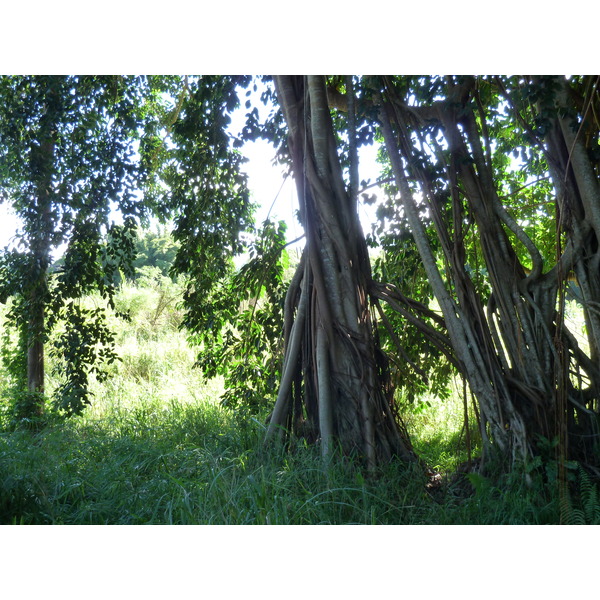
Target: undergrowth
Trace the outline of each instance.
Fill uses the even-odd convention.
[[[183,404],[150,398],[125,411],[115,406],[100,418],[81,418],[51,424],[41,431],[20,430],[0,435],[0,522],[22,524],[476,524],[559,523],[562,509],[549,488],[540,482],[528,487],[522,478],[515,476],[501,485],[481,476],[471,475],[469,483],[427,490],[427,480],[420,469],[392,463],[373,477],[368,477],[350,461],[338,461],[325,473],[317,449],[300,445],[290,452],[263,447],[264,428],[259,421],[240,422],[213,402],[203,400]],[[597,489],[581,472],[578,498],[571,497],[570,523],[600,523]]]
[[[460,394],[440,404],[433,401],[408,415],[407,424],[418,455],[445,478],[433,486],[421,467],[393,463],[369,477],[351,460],[337,461],[324,471],[318,449],[298,442],[286,450],[264,446],[264,417],[241,416],[219,405],[222,381],[205,381],[193,367],[194,357],[170,312],[157,310],[161,290],[146,294],[138,289],[124,289],[119,308],[131,310],[131,321],[117,321],[118,352],[122,358],[104,383],[94,383],[92,405],[80,416],[65,420],[48,412],[43,428],[20,427],[0,430],[0,524],[427,524],[600,523],[600,501],[597,487],[583,470],[573,470],[567,495],[548,474],[551,470],[541,463],[500,480],[475,474],[451,476],[468,457]],[[472,453],[478,452],[472,420],[469,432]]]

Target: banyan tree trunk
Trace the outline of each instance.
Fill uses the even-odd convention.
[[[558,439],[561,456],[597,464],[598,417],[600,322],[600,245],[600,187],[582,140],[564,115],[570,106],[566,81],[557,81],[556,111],[551,132],[542,146],[556,190],[557,238],[568,240],[558,251],[554,268],[548,269],[534,243],[501,204],[492,165],[482,146],[477,120],[469,102],[469,81],[461,90],[462,95],[426,108],[428,117],[442,126],[449,156],[444,159],[454,223],[445,222],[432,198],[429,179],[415,167],[412,172],[427,203],[448,268],[448,280],[443,280],[409,182],[405,165],[411,164],[414,114],[390,86],[384,87],[380,113],[385,140],[405,212],[429,279],[444,316],[450,338],[461,369],[477,399],[482,417],[484,446],[498,448],[515,462],[525,460],[538,452],[536,445],[541,438]],[[467,219],[475,225],[492,292],[486,307],[465,268],[465,249],[460,228]],[[589,352],[584,352],[564,323],[564,292],[568,273],[576,273],[586,318]],[[510,230],[527,251],[533,268],[526,273],[506,232]]]
[[[328,105],[324,78],[318,76],[298,77],[279,76],[275,80],[277,93],[289,130],[289,146],[300,205],[300,218],[306,233],[306,245],[300,265],[292,281],[286,298],[285,315],[285,354],[279,393],[268,427],[267,440],[281,438],[291,433],[306,436],[310,441],[320,443],[323,456],[328,457],[335,451],[358,456],[371,468],[396,456],[409,461],[416,460],[408,438],[393,410],[393,390],[390,385],[386,358],[380,349],[374,325],[368,292],[371,274],[366,244],[358,218],[356,197],[347,191],[338,157]]]

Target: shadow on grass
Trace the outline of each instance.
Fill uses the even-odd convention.
[[[557,522],[555,506],[525,490],[518,480],[503,489],[483,480],[475,493],[464,494],[447,485],[432,494],[422,469],[398,463],[389,464],[374,477],[366,477],[351,460],[337,462],[324,472],[318,449],[298,443],[290,453],[263,447],[264,428],[258,420],[240,420],[217,405],[205,402],[165,405],[149,402],[127,411],[114,411],[98,420],[80,418],[52,425],[40,432],[22,431],[0,433],[0,522],[6,524],[475,524]],[[435,435],[413,440],[416,448],[432,467],[451,467],[461,440],[459,432],[450,436]]]
[[[211,524],[386,524],[425,522],[429,501],[423,492],[424,476],[399,464],[391,465],[376,479],[365,478],[351,461],[340,461],[325,473],[317,447],[299,447],[293,452],[285,453],[263,447],[264,429],[258,420],[239,421],[216,405],[204,404],[164,407],[148,404],[128,412],[93,421],[78,419],[48,427],[41,432],[19,431],[0,434],[0,522],[5,523],[57,524],[148,524],[152,523]]]

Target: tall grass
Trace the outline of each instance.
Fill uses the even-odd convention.
[[[79,418],[50,420],[42,431],[21,430],[0,432],[0,522],[20,524],[337,524],[536,523],[560,521],[560,507],[546,488],[530,489],[518,477],[501,489],[484,478],[457,479],[455,483],[432,490],[422,468],[392,463],[370,478],[352,460],[337,461],[325,472],[318,449],[299,442],[286,450],[263,446],[264,426],[261,418],[243,418],[224,409],[217,401],[222,389],[221,381],[205,381],[193,367],[194,355],[178,328],[175,310],[158,312],[161,290],[126,287],[118,299],[120,309],[131,310],[131,321],[114,320],[121,359],[106,382],[93,384],[94,402]],[[416,448],[429,465],[441,471],[452,471],[465,456],[462,398],[458,395],[442,404],[431,401],[424,411],[409,414],[408,424]],[[577,518],[598,519],[595,488],[585,480],[584,506],[573,505]]]

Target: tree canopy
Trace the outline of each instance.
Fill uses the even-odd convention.
[[[68,323],[53,348],[63,382],[55,396],[56,405],[68,413],[80,412],[88,401],[87,378],[91,372],[101,373],[101,364],[114,359],[111,333],[106,327],[102,311],[83,308],[79,301],[84,294],[96,289],[111,303],[120,270],[130,271],[136,223],[149,213],[140,193],[140,185],[146,185],[151,172],[146,161],[140,159],[140,140],[157,116],[151,81],[140,77],[94,76],[3,76],[0,80],[0,196],[2,201],[10,203],[22,222],[22,230],[17,232],[18,246],[1,254],[0,300],[13,299],[10,319],[19,331],[19,342],[14,351],[5,353],[18,390],[27,389],[31,406],[25,412],[41,413],[44,401],[35,394],[43,394],[45,385],[44,346],[58,322]],[[65,249],[60,266],[52,268],[53,254],[59,248]]]

